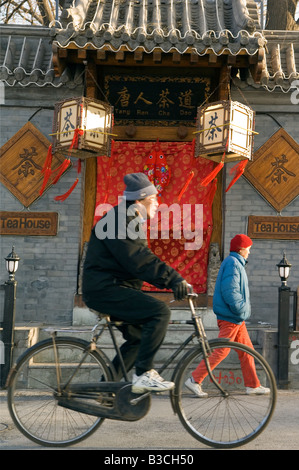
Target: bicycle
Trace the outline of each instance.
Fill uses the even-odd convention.
[[[151,404],[151,392],[146,392],[139,395],[133,393],[115,335],[115,325],[122,323],[112,322],[109,316],[102,316],[92,330],[92,337],[90,342],[77,338],[59,336],[58,333],[66,330],[50,330],[51,337],[40,342],[25,351],[11,370],[7,381],[9,410],[14,423],[23,434],[36,443],[46,446],[59,447],[75,444],[86,438],[96,431],[106,418],[127,421],[139,420],[147,414]],[[217,448],[231,448],[243,445],[255,438],[263,431],[271,419],[276,404],[276,384],[272,370],[264,358],[256,351],[241,344],[222,338],[208,340],[204,328],[201,316],[196,310],[193,300],[197,294],[189,293],[188,298],[192,319],[173,322],[193,324],[194,330],[166,361],[158,372],[162,374],[180,353],[186,352],[175,367],[172,378],[175,383],[174,389],[169,392],[172,408],[187,431],[197,440],[207,445]],[[270,395],[246,395],[238,358],[238,352],[245,352],[254,359],[258,375],[262,385],[270,388]],[[203,382],[203,388],[208,394],[208,398],[198,398],[185,387],[184,383],[202,359],[204,360],[209,374]],[[98,345],[100,338],[105,330],[109,331],[116,352],[122,366],[124,379],[119,382],[114,381],[115,371],[112,363]],[[215,349],[228,348],[229,355],[212,371],[209,366],[209,356]],[[183,351],[195,338],[199,343],[186,351]],[[39,372],[43,367],[43,375]]]

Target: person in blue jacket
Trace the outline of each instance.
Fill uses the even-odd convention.
[[[230,247],[230,254],[222,263],[217,277],[213,300],[213,310],[217,317],[217,321],[219,329],[219,338],[228,338],[233,341],[238,342],[253,348],[246,326],[245,321],[251,316],[251,310],[250,295],[247,276],[245,268],[252,244],[252,240],[246,235],[242,234],[238,234],[231,240]],[[246,354],[240,352],[239,355],[246,392],[248,394],[261,394],[270,393],[269,389],[261,386],[255,370],[254,360]],[[186,387],[192,391],[199,397],[206,397],[209,395],[202,390],[201,383],[207,375],[207,370],[203,360],[197,367],[185,383]],[[209,359],[210,365],[213,370],[228,354],[230,351],[224,348],[213,352]]]

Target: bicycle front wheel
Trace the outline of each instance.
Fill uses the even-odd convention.
[[[181,366],[175,379],[176,387],[176,393],[174,397],[174,404],[180,420],[188,432],[198,440],[207,445],[218,448],[231,448],[240,446],[249,442],[260,434],[269,422],[274,410],[276,401],[276,385],[274,376],[270,367],[263,357],[254,350],[244,345],[228,341],[223,343],[216,340],[210,342],[211,353],[224,352],[228,355],[214,368],[212,373],[216,383],[211,378],[208,373],[202,383],[202,390],[207,393],[207,397],[203,398],[198,397],[186,387],[185,382],[204,358],[201,347],[193,349],[182,359]],[[270,389],[268,394],[250,394],[245,386],[240,362],[253,357],[257,374],[262,386]],[[217,383],[223,389],[218,388]]]
[[[86,438],[98,428],[105,419],[92,416],[60,406],[56,396],[62,384],[66,384],[72,376],[71,384],[83,384],[105,380],[111,380],[111,375],[108,366],[98,350],[88,352],[88,345],[86,341],[74,338],[55,338],[56,349],[51,338],[38,343],[23,354],[12,371],[8,387],[8,405],[11,416],[16,426],[26,437],[39,444],[51,447],[60,447],[74,444]],[[78,370],[78,365],[84,356],[84,361]]]

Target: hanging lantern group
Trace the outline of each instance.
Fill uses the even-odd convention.
[[[204,186],[210,183],[216,176],[223,167],[225,163],[237,161],[241,162],[234,167],[235,176],[227,191],[232,185],[243,173],[247,162],[252,159],[253,150],[254,124],[255,112],[249,107],[236,101],[227,100],[210,103],[198,108],[197,113],[197,126],[196,135],[195,156],[199,156],[219,163],[210,174],[200,183]]]

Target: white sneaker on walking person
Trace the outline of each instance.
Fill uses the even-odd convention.
[[[185,386],[197,396],[197,397],[204,398],[208,397],[208,393],[204,392],[202,389],[201,385],[195,382],[193,378],[194,377],[189,377],[185,382]]]
[[[133,374],[132,387],[132,393],[140,394],[146,391],[161,392],[170,390],[176,385],[172,382],[165,381],[158,373],[158,372],[153,369],[146,372],[139,376]]]
[[[269,394],[270,392],[270,388],[262,387],[264,386],[260,386],[255,388],[246,387],[246,394],[249,395],[254,395],[252,394],[260,395]]]

